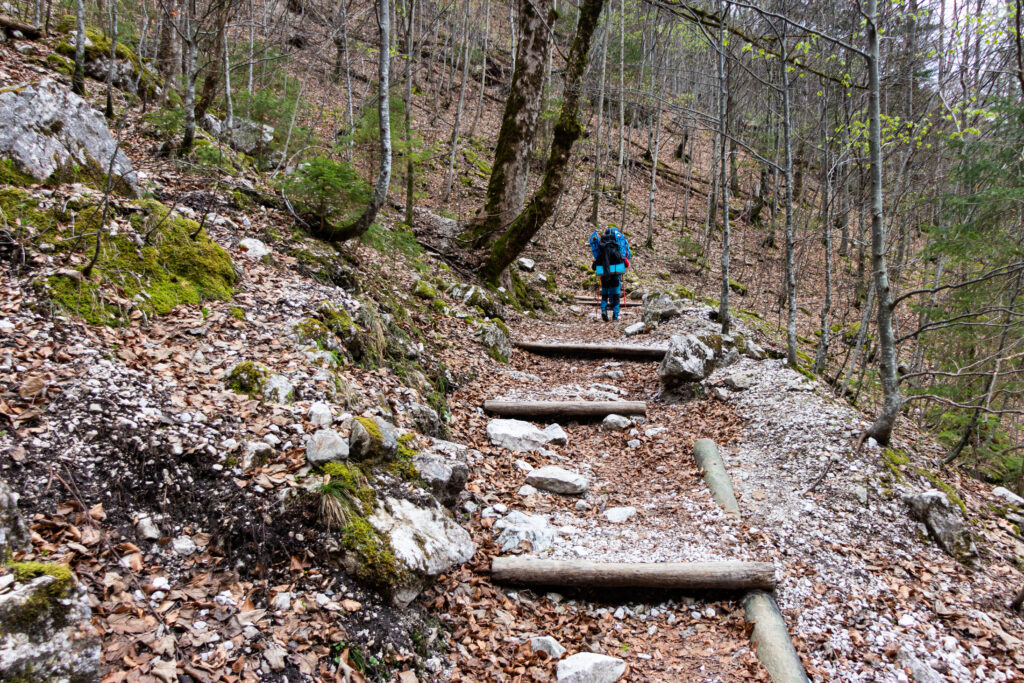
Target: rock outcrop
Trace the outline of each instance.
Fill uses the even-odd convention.
[[[665,388],[671,390],[705,379],[714,369],[715,361],[714,351],[693,335],[672,337],[665,355],[658,368],[658,376]]]
[[[930,490],[917,494],[904,496],[904,500],[910,508],[913,517],[925,525],[929,534],[947,554],[961,561],[971,560],[977,553],[976,548],[959,510],[951,504],[945,493],[937,490]]]
[[[102,115],[91,107],[88,102],[55,81],[46,79],[37,84],[26,84],[0,90],[0,155],[13,161],[18,170],[40,182],[55,182],[88,180],[103,188],[109,168],[114,191],[133,197],[139,194],[138,180],[129,160],[111,134]]]

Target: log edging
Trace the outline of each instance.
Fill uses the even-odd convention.
[[[711,491],[713,497],[727,513],[737,518],[741,517],[740,509],[734,494],[730,478],[725,469],[723,461],[715,443],[709,439],[700,439],[694,443],[694,457],[703,473],[705,481]]]
[[[506,417],[549,418],[553,417],[575,419],[589,418],[594,419],[602,419],[608,415],[614,414],[626,416],[631,415],[646,415],[646,403],[641,401],[522,401],[488,400],[483,403],[483,408],[486,412]]]

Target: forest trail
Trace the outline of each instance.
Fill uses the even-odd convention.
[[[452,617],[458,679],[553,680],[557,665],[528,644],[533,637],[551,636],[567,653],[596,652],[625,660],[627,681],[730,681],[768,678],[750,646],[739,595],[686,596],[678,592],[626,589],[544,591],[496,585],[490,578],[491,559],[503,555],[597,562],[700,562],[738,560],[773,562],[779,585],[775,596],[807,672],[816,680],[907,680],[905,670],[941,672],[954,680],[1005,680],[1007,658],[990,655],[1019,641],[985,612],[1006,599],[1001,587],[948,558],[936,546],[923,543],[898,494],[888,488],[901,490],[874,444],[855,458],[856,435],[865,425],[860,416],[780,361],[743,358],[708,378],[717,397],[682,403],[662,394],[654,362],[539,355],[516,349],[505,372],[475,382],[455,396],[466,412],[453,423],[454,430],[488,456],[470,476],[469,527],[481,549],[471,564],[452,576],[437,600]],[[521,452],[494,445],[487,428],[492,418],[478,407],[497,399],[508,401],[646,401],[646,416],[621,420],[621,430],[604,427],[601,421],[560,423],[568,439]],[[524,320],[513,337],[544,342],[638,343],[622,334],[631,317],[613,325],[582,313],[543,321]],[[703,437],[718,443],[741,506],[742,521],[725,514],[712,497],[693,458],[693,443]],[[583,495],[552,494],[528,485],[531,470],[552,465],[587,478],[590,487]],[[656,336],[712,330],[705,307],[697,305],[661,328]],[[970,622],[995,630],[991,651],[963,647],[956,632]],[[832,457],[840,461],[811,495],[803,495]],[[722,380],[741,374],[750,388],[727,391]],[[647,334],[639,344],[665,345]],[[970,582],[973,591],[953,590],[960,582]]]

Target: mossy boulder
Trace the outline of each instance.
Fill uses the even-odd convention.
[[[436,289],[428,282],[424,280],[417,280],[412,291],[415,296],[427,300],[432,300],[436,299],[438,295]]]
[[[479,308],[483,314],[493,318],[505,319],[506,314],[504,305],[485,290],[476,285],[468,285],[459,283],[451,288],[450,295],[471,308]]]
[[[479,335],[481,343],[490,357],[500,363],[508,363],[512,350],[510,335],[507,327],[498,320],[493,323],[486,323],[480,326]]]
[[[111,40],[99,29],[87,27],[85,33],[85,71],[88,76],[102,82],[106,82],[112,70],[112,82],[114,87],[132,94],[140,94],[148,100],[154,99],[162,93],[163,82],[159,74],[148,65],[143,63],[135,52],[124,42],[118,41],[114,54],[114,59],[111,59]],[[57,54],[73,59],[75,54],[75,37],[77,30],[73,26],[69,30],[75,34],[64,40],[60,40],[54,48]]]
[[[252,361],[244,361],[239,363],[226,374],[225,381],[227,388],[238,393],[247,395],[252,399],[262,395],[266,381],[272,373],[267,367],[260,363]]]
[[[365,369],[376,369],[382,364],[388,344],[383,323],[379,314],[371,303],[365,301],[353,316],[343,306],[330,302],[324,302],[318,307],[317,318],[340,339],[345,349],[351,356],[354,362]]]
[[[379,417],[358,417],[353,421],[349,444],[350,457],[356,460],[366,460],[389,461],[395,459],[399,454],[399,435],[395,427]]]

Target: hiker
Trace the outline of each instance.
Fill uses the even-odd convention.
[[[621,231],[612,225],[600,237],[596,231],[590,236],[589,242],[594,258],[592,267],[600,277],[601,285],[601,316],[604,321],[608,322],[608,310],[611,306],[614,321],[619,319],[622,275],[629,266],[631,253],[628,241]]]

